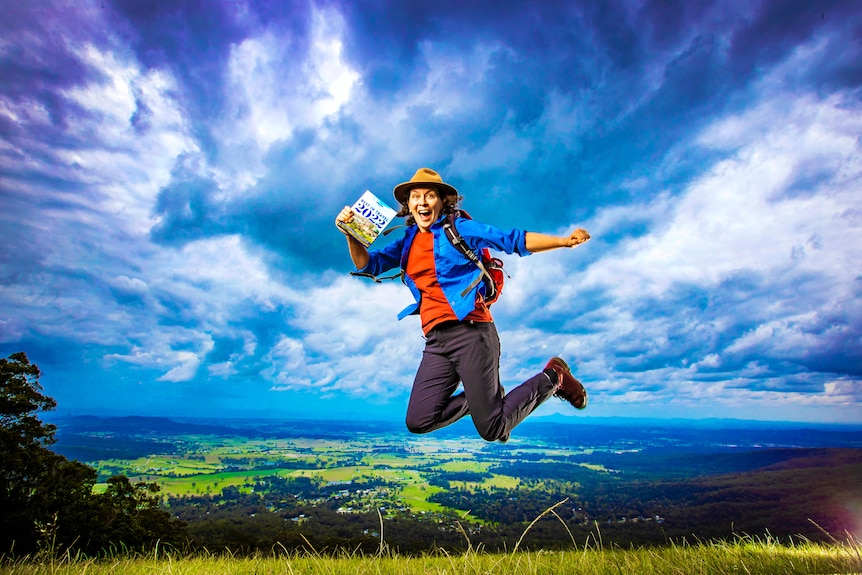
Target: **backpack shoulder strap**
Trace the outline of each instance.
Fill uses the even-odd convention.
[[[496,294],[496,288],[492,276],[488,271],[481,258],[468,246],[459,233],[455,224],[455,214],[449,214],[443,224],[444,232],[447,238],[454,247],[478,267],[481,273],[461,294],[462,297],[466,296],[480,281],[486,280],[486,288],[490,293],[486,294],[486,299],[492,300]],[[466,212],[461,212],[467,216]]]
[[[447,238],[454,247],[471,261],[475,264],[481,261],[476,254],[465,242],[459,232],[455,223],[455,214],[449,214],[446,219],[443,225],[443,228]]]
[[[403,277],[404,273],[403,270],[401,272],[387,276],[374,276],[373,274],[362,272],[356,272],[352,271],[348,273],[353,276],[362,277],[370,279],[376,283],[380,283],[387,280],[401,279],[403,283]]]
[[[406,270],[406,255],[403,249],[402,251],[400,262],[401,262],[400,270],[397,272],[387,276],[376,276],[370,273],[353,271],[349,272],[350,276],[362,277],[370,279],[376,283],[381,283],[384,281],[399,279],[406,284],[405,280]],[[407,227],[405,226],[396,226],[393,228],[388,228],[384,233],[384,235],[400,227]]]

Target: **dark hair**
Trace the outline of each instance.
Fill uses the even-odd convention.
[[[443,205],[442,215],[448,215],[458,212],[463,196],[448,194],[441,198]],[[409,210],[407,201],[400,203],[400,208],[396,216],[405,218],[405,225],[410,226],[415,224],[415,221]],[[426,186],[436,191],[439,197],[439,189],[435,186],[431,185]],[[409,192],[407,196],[409,201]]]

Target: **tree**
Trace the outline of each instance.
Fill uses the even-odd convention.
[[[22,447],[52,444],[54,440],[55,426],[43,424],[34,414],[38,411],[48,411],[56,408],[56,401],[41,394],[42,389],[38,382],[41,373],[38,367],[30,363],[25,353],[19,352],[10,355],[8,359],[0,359],[0,430],[9,441]]]
[[[106,492],[93,496],[96,523],[86,530],[87,539],[81,542],[82,549],[92,553],[119,546],[137,550],[149,549],[157,545],[171,545],[178,547],[184,544],[187,538],[185,523],[173,519],[170,513],[160,508],[159,489],[158,484],[141,482],[133,484],[126,476],[121,475],[108,478]]]
[[[107,493],[98,496],[93,493],[97,475],[96,470],[78,461],[71,461],[47,448],[55,442],[56,426],[42,423],[36,414],[56,408],[56,402],[43,394],[38,379],[41,374],[37,366],[30,363],[25,353],[19,351],[0,362],[0,491],[0,554],[26,555],[38,551],[41,545],[50,545],[52,550],[58,551],[75,544],[88,553],[98,553],[113,546],[140,549],[162,542],[181,544],[185,538],[185,525],[159,508],[158,485],[140,483],[133,486],[124,475],[110,478]]]
[[[56,523],[60,509],[51,503],[66,499],[57,496],[56,489],[63,489],[68,486],[50,480],[62,476],[79,476],[75,483],[88,479],[85,472],[77,466],[68,467],[69,462],[46,448],[54,442],[55,426],[42,423],[35,413],[52,409],[57,405],[54,400],[44,395],[38,381],[41,374],[37,366],[30,363],[26,355],[20,352],[0,360],[0,456],[2,463],[0,470],[0,506],[4,511],[0,524],[0,550],[26,553],[35,550],[41,533],[51,530]]]

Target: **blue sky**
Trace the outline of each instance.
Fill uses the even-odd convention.
[[[417,318],[394,317],[411,297],[404,286],[353,279],[343,237],[332,224],[337,211],[368,188],[390,202],[392,188],[422,166],[433,167],[460,190],[473,217],[491,224],[551,233],[586,227],[594,239],[580,248],[505,260],[511,277],[493,310],[502,342],[501,372],[507,388],[534,374],[554,354],[568,359],[591,393],[591,406],[577,415],[561,401],[549,401],[533,416],[730,418],[836,422],[862,422],[862,11],[856,1],[673,2],[295,1],[0,0],[0,327],[0,354],[24,351],[43,370],[42,385],[63,412],[225,416],[401,418],[423,345]]]

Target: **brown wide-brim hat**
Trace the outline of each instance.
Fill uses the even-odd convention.
[[[419,168],[409,181],[400,184],[395,187],[393,193],[396,200],[400,203],[407,203],[407,197],[410,190],[417,187],[432,186],[436,188],[441,197],[452,195],[459,196],[458,191],[452,186],[443,182],[441,176],[435,171],[429,168]]]

